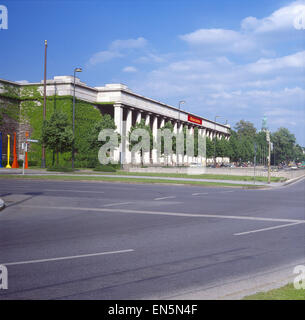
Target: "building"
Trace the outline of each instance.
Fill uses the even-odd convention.
[[[122,137],[126,137],[131,127],[136,123],[144,119],[146,124],[150,126],[155,137],[158,129],[163,127],[168,120],[173,124],[174,132],[181,132],[185,126],[191,135],[197,126],[198,132],[201,137],[219,138],[224,137],[228,139],[230,135],[230,126],[218,123],[189,112],[140,95],[132,91],[126,86],[122,84],[107,84],[102,87],[90,87],[75,77],[75,95],[78,101],[83,101],[89,103],[103,114],[110,114],[114,119],[118,131]],[[23,99],[29,99],[29,97],[23,98],[20,92],[35,87],[41,96],[43,93],[43,80],[39,83],[19,83],[0,79],[0,112],[10,104],[20,108]],[[56,76],[51,80],[47,80],[47,85],[46,90],[47,96],[73,96],[74,90],[74,80],[73,76]],[[30,131],[31,129],[28,124],[22,121],[17,122],[4,114],[4,118],[0,127],[0,131],[2,131],[4,136],[9,132],[16,131],[18,136],[18,149],[24,140],[25,131]],[[133,159],[128,147],[128,143],[127,139],[122,139],[120,146],[115,152],[115,160],[121,160],[128,165]],[[201,162],[205,159],[197,158],[190,159],[186,156],[174,155],[171,160],[171,164],[187,164],[191,162]],[[145,162],[155,165],[161,164],[165,160],[158,156],[155,149],[149,154],[145,155]],[[138,164],[140,160],[138,156],[135,160]]]

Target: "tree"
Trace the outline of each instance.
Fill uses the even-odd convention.
[[[305,161],[305,159],[304,148],[303,148],[299,145],[297,144],[294,149],[295,158],[295,162],[296,161],[298,162]]]
[[[164,126],[161,129],[162,132],[167,129],[171,132],[169,133],[173,133],[174,129],[174,128],[173,124],[169,121],[170,122],[166,122]],[[165,139],[163,134],[161,137],[161,154],[164,155],[165,150],[164,143]],[[175,143],[176,141],[176,137],[172,137],[172,149],[175,153],[175,147],[176,147]]]
[[[59,163],[59,153],[70,151],[72,150],[73,135],[72,130],[69,124],[67,114],[57,111],[55,111],[51,116],[50,120],[45,120],[43,124],[41,140],[44,145],[49,149],[56,153],[57,157],[57,166]]]
[[[294,135],[295,134],[290,133],[288,129],[286,128],[281,127],[275,132],[271,135],[271,141],[273,142],[273,146],[277,161],[280,162],[286,162],[286,163],[290,161],[295,160],[295,145],[296,139]]]
[[[248,121],[240,120],[240,121],[236,123],[235,128],[239,137],[243,137],[241,136],[247,137],[251,139],[254,139],[256,134],[256,129],[252,123]]]
[[[153,136],[152,131],[149,125],[146,125],[144,120],[142,119],[141,121],[132,126],[129,132],[129,137],[128,135],[129,143],[129,150],[132,151],[132,150],[138,143],[142,142],[146,145],[148,145],[150,154],[153,148]],[[145,137],[140,136],[137,141],[131,141],[130,137],[131,137],[132,132],[137,129],[143,129],[147,131],[148,132],[148,136],[146,140],[145,138]],[[144,164],[143,154],[143,150],[142,148],[138,151],[140,151],[142,167]],[[142,141],[143,137],[145,140],[143,141]],[[149,140],[148,142],[148,138],[149,136]]]
[[[90,150],[88,150],[88,155],[89,161],[93,162],[93,168],[97,163],[97,158],[99,149],[106,143],[109,142],[110,138],[109,136],[106,141],[99,141],[98,139],[99,133],[103,130],[108,129],[112,129],[114,132],[117,128],[113,119],[110,114],[105,114],[101,116],[101,120],[95,124],[92,128],[88,133],[88,137],[87,139],[89,143],[89,146]],[[118,135],[118,143],[122,142],[121,141],[121,135],[117,133]],[[112,147],[117,147],[117,145],[113,145]]]
[[[206,139],[206,157],[208,158],[212,158],[214,154],[214,146],[212,141],[208,136]]]

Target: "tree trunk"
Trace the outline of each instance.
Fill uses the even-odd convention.
[[[57,156],[57,161],[56,162],[58,167],[59,165],[59,152],[58,151],[56,152]]]

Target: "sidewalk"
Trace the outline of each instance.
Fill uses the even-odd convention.
[[[3,200],[0,198],[0,211],[5,208],[5,204]]]
[[[207,179],[193,178],[166,177],[164,176],[153,176],[123,175],[105,174],[101,173],[101,174],[94,173],[90,174],[82,173],[68,173],[48,172],[44,170],[34,169],[28,169],[25,171],[25,175],[38,176],[64,176],[87,177],[100,177],[123,178],[138,179],[161,180],[180,181],[205,182],[224,183],[233,184],[237,184],[254,185],[254,181],[232,180]],[[0,175],[3,174],[22,175],[22,169],[0,169]],[[263,186],[278,187],[282,186],[286,183],[277,182],[273,182],[269,184],[267,182],[257,181],[256,180],[255,185],[259,186]],[[82,172],[81,170],[78,172]]]

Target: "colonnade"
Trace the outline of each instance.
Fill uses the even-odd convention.
[[[121,136],[121,142],[118,148],[115,149],[113,155],[113,160],[125,164],[141,164],[142,161],[140,152],[132,153],[129,149],[129,144],[128,137],[131,127],[143,120],[145,121],[145,125],[150,126],[154,140],[157,140],[158,130],[164,127],[167,122],[171,122],[173,126],[173,133],[178,134],[183,132],[183,128],[186,128],[190,137],[194,135],[194,128],[198,127],[198,137],[201,138],[201,150],[206,147],[203,144],[206,136],[212,139],[215,137],[220,138],[224,135],[227,140],[228,136],[209,128],[193,123],[178,120],[158,114],[156,114],[121,104],[114,104],[114,121],[117,128],[116,130]],[[185,154],[177,152],[167,156],[162,156],[154,144],[152,151],[143,153],[143,163],[149,165],[188,165],[192,163],[204,164],[206,160],[203,153],[196,157]],[[192,148],[190,143],[187,147]]]

